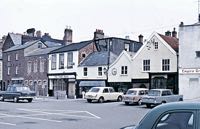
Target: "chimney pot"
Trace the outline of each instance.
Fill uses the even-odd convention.
[[[165,32],[165,36],[171,36],[171,32],[168,30],[169,31]]]
[[[104,34],[103,30],[99,29],[96,29],[95,33],[94,31],[94,39],[100,39],[104,38]]]
[[[174,27],[174,30],[172,32],[172,37],[178,38],[177,37],[177,33]]]
[[[139,42],[143,43],[143,35],[141,34],[137,37],[139,37]]]

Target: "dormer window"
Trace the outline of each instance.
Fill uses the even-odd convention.
[[[38,43],[38,48],[42,48],[42,43]]]

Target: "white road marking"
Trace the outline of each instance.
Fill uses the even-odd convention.
[[[0,122],[0,124],[7,125],[16,126],[16,124],[8,123],[4,122]]]
[[[50,115],[54,115],[67,116],[79,117],[90,118],[100,119],[101,118],[87,111],[74,111],[70,110],[73,112],[69,112],[69,110],[66,111],[68,112],[64,111],[66,112],[57,113],[53,113],[39,110],[40,109],[36,109],[32,110],[28,109],[18,108],[18,110],[22,110],[31,112],[42,113]],[[64,113],[78,113],[81,112],[91,115],[91,116],[76,115],[68,114],[62,114]]]
[[[1,117],[13,117],[24,118],[31,119],[40,120],[54,122],[63,122],[61,121],[48,119],[40,118],[30,117],[35,115],[34,114],[32,115],[28,116],[24,115],[11,115],[0,113],[0,115],[4,115]],[[37,113],[37,115],[35,113],[36,117],[38,114]],[[40,114],[39,115],[43,115],[45,114]]]

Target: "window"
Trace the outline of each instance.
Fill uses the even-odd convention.
[[[27,72],[29,75],[32,71],[31,66],[32,68],[32,62],[29,61],[27,65]]]
[[[83,76],[87,76],[87,68],[85,68],[87,67],[83,68]]]
[[[69,52],[67,58],[67,68],[73,68],[73,53],[71,52]]]
[[[162,62],[162,71],[169,71],[170,69],[170,60],[168,59],[163,59]]]
[[[38,48],[42,48],[42,43],[40,43],[42,42],[38,43]]]
[[[121,66],[121,74],[123,75],[127,75],[127,68],[128,70],[127,66]]]
[[[188,128],[186,129],[194,129],[194,122],[192,121],[194,121],[193,117],[194,119],[194,114],[191,112],[177,112],[179,111],[175,112],[167,113],[160,117],[160,119],[159,119],[157,124],[155,126],[156,128],[154,129],[182,129],[186,127]]]
[[[150,71],[150,60],[143,60],[143,71]]]
[[[102,67],[98,67],[98,76],[102,76],[103,74],[103,72]]]
[[[16,53],[15,58],[16,56],[16,60],[18,60],[18,53]]]
[[[15,73],[16,74],[18,74],[18,69],[19,71],[18,66],[16,66]]]
[[[54,70],[56,69],[56,54],[53,54],[52,56],[51,69]]]
[[[154,48],[157,49],[158,49],[158,42],[154,42]]]
[[[59,54],[59,69],[64,69],[64,54],[62,53],[63,54]]]
[[[11,59],[10,55],[8,55],[7,60],[7,61],[11,61]]]
[[[126,43],[125,44],[125,51],[130,51],[130,44]]]
[[[34,67],[33,70],[35,74],[37,71],[37,61],[35,61],[34,63]]]
[[[200,51],[196,51],[196,57],[200,57]]]
[[[109,93],[108,89],[107,88],[103,90],[103,93]]]
[[[10,75],[10,67],[7,67],[7,71],[8,69],[7,74]]]
[[[45,61],[44,60],[40,60],[40,72],[44,72],[44,65]]]

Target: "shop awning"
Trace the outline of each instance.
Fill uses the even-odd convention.
[[[81,87],[87,86],[90,87],[105,87],[106,86],[105,81],[81,81],[79,85]]]

